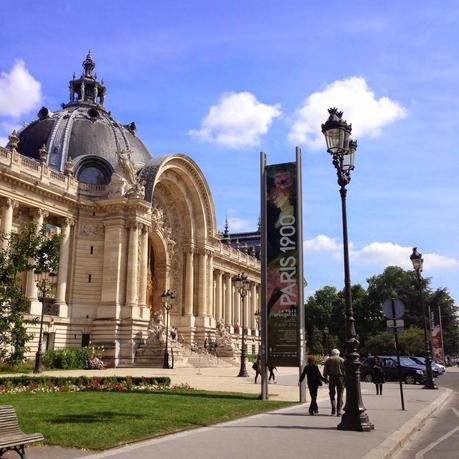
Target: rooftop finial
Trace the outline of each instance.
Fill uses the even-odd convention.
[[[225,222],[223,236],[224,238],[228,238],[229,236],[229,227],[228,220],[226,217]]]
[[[95,64],[92,57],[91,52],[90,50],[89,50],[85,60],[83,63],[84,73],[84,77],[89,78],[94,78],[92,74],[93,71],[95,67]]]

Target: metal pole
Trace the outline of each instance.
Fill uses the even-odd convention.
[[[430,307],[428,304],[426,312],[426,304],[424,296],[422,281],[422,277],[419,271],[420,270],[416,270],[416,275],[422,309],[422,313],[424,318],[424,335],[426,358],[425,356],[426,366],[426,380],[423,389],[437,389],[433,379],[432,365],[431,344],[431,329],[430,325],[431,321],[430,314]]]
[[[302,164],[301,149],[296,146],[297,188],[298,192],[297,199],[297,207],[296,211],[297,219],[296,225],[297,229],[297,235],[298,265],[297,269],[298,283],[297,285],[298,293],[297,305],[298,309],[298,357],[299,377],[301,376],[304,366],[305,342],[305,323],[304,298],[304,289],[303,256],[302,212]],[[299,386],[299,399],[300,403],[306,403],[306,380],[305,378]]]
[[[166,312],[166,344],[163,363],[163,368],[165,369],[169,369],[169,362],[168,343],[168,339],[169,313],[168,305],[166,302],[165,306]]]
[[[393,322],[394,328],[395,340],[397,360],[398,366],[398,371],[400,391],[402,410],[405,410],[404,397],[402,383],[402,372],[401,368],[400,359],[399,345],[397,328],[396,323],[395,300],[394,298],[391,299],[392,309],[392,315],[394,323]]]
[[[266,369],[267,365],[266,358],[268,345],[267,326],[266,292],[266,281],[267,277],[266,266],[266,182],[265,178],[266,160],[266,154],[260,151],[260,186],[261,226],[261,287],[260,291],[261,301],[261,305],[260,309],[261,313],[260,319],[261,323],[261,395],[262,400],[268,400],[268,382]]]
[[[246,360],[245,337],[245,300],[247,291],[245,290],[245,286],[240,291],[242,306],[241,310],[242,314],[242,333],[241,354],[240,371],[237,377],[248,377],[246,366]]]
[[[343,245],[345,284],[346,339],[345,372],[346,402],[343,411],[341,422],[338,426],[338,430],[371,431],[374,427],[370,421],[364,405],[361,394],[360,377],[360,368],[361,364],[359,359],[358,348],[359,342],[356,337],[355,320],[353,314],[352,297],[349,262],[348,237],[346,203],[346,184],[340,183],[340,189],[342,209]],[[340,163],[340,170],[343,170],[342,164],[343,159],[341,154]],[[338,178],[340,182],[341,176],[339,173]]]
[[[46,288],[42,282],[39,289],[40,289],[42,296],[42,302],[41,300],[42,305],[39,336],[38,349],[36,355],[34,371],[35,374],[41,373],[43,370],[43,360],[42,343],[43,329],[44,311],[46,292]]]

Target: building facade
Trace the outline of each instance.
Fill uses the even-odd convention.
[[[89,53],[84,62],[82,77],[71,79],[69,86],[69,102],[55,113],[44,107],[39,111],[36,119],[11,136],[6,148],[0,148],[0,193],[1,211],[0,230],[6,233],[17,230],[23,221],[32,220],[58,228],[61,234],[60,258],[55,296],[45,310],[44,323],[45,340],[49,349],[90,344],[104,346],[104,359],[113,366],[134,366],[138,348],[146,342],[151,315],[162,310],[161,293],[169,288],[177,294],[169,323],[177,328],[186,345],[213,341],[218,321],[222,321],[236,343],[243,323],[247,331],[250,353],[258,350],[257,313],[260,299],[260,263],[254,253],[225,244],[217,231],[214,205],[206,179],[195,162],[184,154],[152,156],[136,134],[135,122],[123,126],[104,108],[106,88],[94,75],[95,63]],[[23,288],[31,302],[30,317],[40,316],[42,307],[32,272],[24,273]],[[250,287],[244,306],[231,278],[242,271],[248,275]],[[35,337],[29,344],[32,352],[37,351],[38,327],[30,326]]]

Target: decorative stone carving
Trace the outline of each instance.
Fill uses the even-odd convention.
[[[9,141],[10,149],[12,152],[16,152],[17,151],[17,147],[19,143],[19,139],[17,135],[16,130],[13,130],[10,136],[8,137]]]
[[[39,150],[39,159],[41,164],[46,164],[48,159],[48,152],[44,143],[41,148]]]
[[[118,163],[114,170],[110,183],[108,186],[108,195],[109,199],[120,197],[143,199],[145,196],[145,182],[138,177],[136,173],[135,167],[131,159],[129,150],[121,150],[119,154]]]
[[[80,232],[79,232],[81,237],[93,239],[98,239],[103,238],[104,234],[104,226],[100,224],[81,224],[80,227]]]
[[[73,176],[73,165],[74,167],[73,161],[69,158],[66,162],[64,166],[64,174],[68,176]]]
[[[219,357],[232,357],[234,354],[234,348],[232,336],[226,328],[224,323],[221,319],[217,321],[216,340],[217,348],[216,352]]]
[[[163,322],[163,314],[161,310],[158,310],[153,313],[150,320],[148,327],[148,333],[147,344],[165,344],[166,340],[166,333],[165,326]]]

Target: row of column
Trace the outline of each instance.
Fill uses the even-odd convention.
[[[74,223],[72,219],[68,218],[60,218],[61,237],[60,244],[60,255],[55,302],[59,304],[66,304],[66,299],[67,282],[70,250],[70,228]],[[11,233],[13,226],[14,209],[19,207],[19,202],[9,198],[5,198],[2,202],[3,206],[0,231],[5,234]],[[38,300],[38,293],[33,270],[27,272],[26,285],[26,296],[33,302]],[[30,209],[31,216],[37,224],[37,231],[40,230],[48,213],[42,209],[35,209]],[[8,240],[2,240],[1,245],[2,250],[6,249],[8,244]]]
[[[244,308],[241,308],[241,298],[232,281],[232,275],[219,270],[214,270],[212,252],[207,249],[185,249],[184,256],[184,265],[185,269],[184,282],[183,315],[190,316],[197,312],[197,316],[213,317],[217,320],[223,319],[225,324],[234,326],[238,322],[242,327],[243,319],[241,313],[243,309],[245,314],[244,321],[246,328],[257,329],[255,313],[259,308],[259,288],[255,282],[251,282],[245,302]],[[196,298],[197,302],[197,311],[192,307]],[[195,295],[195,287],[198,290]],[[196,267],[199,272],[195,273]],[[197,281],[194,280],[197,275]]]

